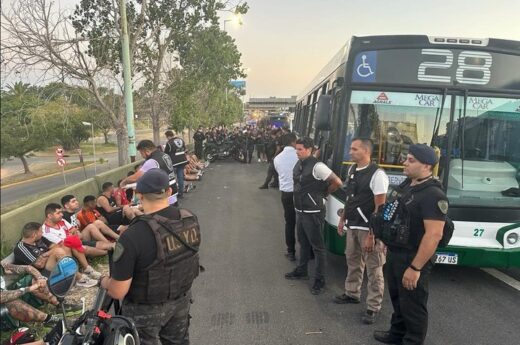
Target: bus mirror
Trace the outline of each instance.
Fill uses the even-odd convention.
[[[324,94],[319,97],[316,113],[315,120],[315,128],[319,130],[327,130],[325,131],[331,130],[331,120],[332,100],[332,96]]]

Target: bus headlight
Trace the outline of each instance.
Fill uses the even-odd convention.
[[[519,239],[519,237],[518,233],[513,232],[509,234],[508,234],[506,238],[507,243],[511,245],[513,245],[517,243]]]

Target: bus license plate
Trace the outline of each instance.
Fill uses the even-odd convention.
[[[458,254],[454,253],[438,253],[436,257],[436,258],[435,262],[439,264],[449,264],[456,265],[458,262]]]

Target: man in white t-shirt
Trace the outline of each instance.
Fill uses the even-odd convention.
[[[293,170],[298,160],[295,147],[297,138],[294,133],[289,133],[281,136],[281,143],[284,149],[274,159],[274,165],[279,177],[279,188],[281,192],[281,199],[284,210],[285,228],[285,238],[287,249],[286,257],[291,261],[295,261],[295,247],[296,239],[295,235],[296,217],[296,212],[294,208],[293,191],[294,180],[293,179]]]
[[[367,287],[367,309],[361,320],[367,324],[373,324],[381,308],[384,290],[383,266],[385,262],[384,244],[375,239],[374,235],[369,226],[369,221],[371,214],[377,211],[378,207],[385,203],[389,180],[384,171],[371,161],[373,145],[370,139],[356,138],[352,140],[350,148],[351,159],[355,164],[350,167],[346,182],[346,196],[345,206],[338,225],[338,234],[342,237],[346,233],[346,256],[348,271],[345,283],[345,293],[334,298],[334,302],[339,304],[360,303],[361,289],[365,266],[367,270],[368,282]]]

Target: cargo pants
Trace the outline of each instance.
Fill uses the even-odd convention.
[[[139,336],[141,345],[189,345],[189,329],[190,317],[189,313],[191,302],[191,292],[189,292],[175,300],[157,304],[138,304],[126,301],[123,304],[122,311],[122,315],[132,318],[134,320]]]
[[[364,242],[369,232],[365,230],[348,229],[346,232],[346,260],[348,268],[348,272],[345,282],[345,291],[346,295],[360,300],[361,290],[365,267],[368,275],[366,309],[376,312],[380,312],[384,291],[384,283],[383,266],[386,260],[384,250],[383,252],[384,245],[377,239],[374,250],[370,253],[363,251]]]

